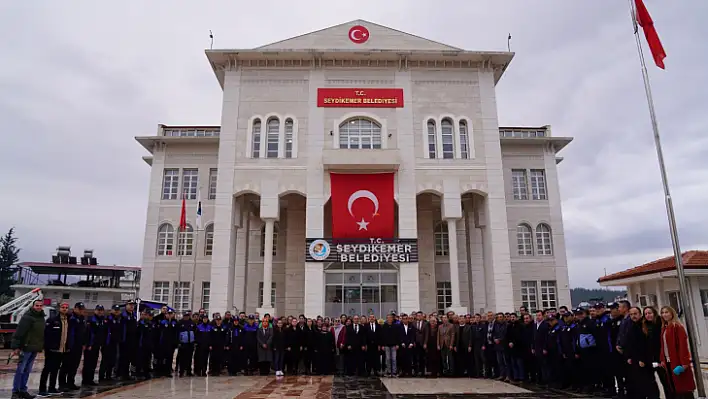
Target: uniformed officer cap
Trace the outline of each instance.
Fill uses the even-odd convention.
[[[574,310],[575,315],[576,314],[585,314],[586,312],[586,310],[582,308],[579,307]]]
[[[134,305],[137,303],[133,300],[129,300],[128,299],[127,304],[131,304]]]
[[[203,319],[207,319],[208,321],[208,317],[209,318],[207,314],[203,314],[201,318]]]
[[[248,317],[248,319],[254,319],[256,318],[255,315],[251,314],[249,314]]]
[[[116,304],[117,305],[114,305],[112,306],[112,310],[120,310],[120,306]]]
[[[222,318],[221,316],[217,314],[214,319],[217,320],[221,320]]]
[[[174,313],[174,310],[172,309],[168,309],[167,313]]]
[[[564,314],[563,315],[564,319],[566,317],[572,317],[574,314],[570,312],[568,312]]]
[[[595,310],[596,309],[601,309],[605,308],[605,304],[601,302],[599,302],[594,305]]]
[[[96,305],[95,310],[104,310],[104,306],[102,305]]]
[[[610,309],[618,309],[619,307],[619,303],[613,302],[611,303],[610,303],[606,306]]]
[[[191,311],[188,310],[184,312],[183,315],[184,316],[191,316]]]

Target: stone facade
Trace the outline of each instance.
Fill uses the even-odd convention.
[[[166,300],[179,308],[196,309],[208,304],[211,311],[234,310],[319,315],[334,306],[325,294],[336,290],[324,264],[305,262],[305,238],[328,237],[331,228],[329,171],[396,171],[397,237],[419,239],[419,263],[393,265],[394,287],[378,287],[377,298],[395,299],[394,309],[375,308],[377,312],[452,309],[459,312],[509,311],[525,303],[532,307],[570,305],[570,299],[557,171],[558,153],[571,139],[551,136],[550,128],[499,128],[494,87],[512,58],[510,53],[468,52],[364,21],[355,21],[253,50],[210,50],[206,52],[224,92],[220,127],[159,127],[157,135],[136,139],[153,154],[145,159],[152,166],[140,296]],[[404,108],[328,108],[317,106],[317,89],[329,88],[402,88]],[[181,202],[170,190],[181,192],[196,187],[185,180],[185,170],[197,169],[205,229],[182,236],[197,237],[180,261],[176,253],[177,234],[165,226],[178,227]],[[343,126],[354,121],[374,126],[381,148],[367,149],[342,148]],[[530,252],[520,256],[518,224],[531,226]],[[366,26],[371,38],[361,45],[351,42],[347,32],[354,26]],[[513,173],[524,176],[528,199],[515,198]],[[187,220],[195,227],[196,197],[188,193]],[[176,288],[178,281],[191,287],[187,301]],[[262,288],[270,280],[275,288],[274,303]],[[366,314],[368,304],[356,309]],[[175,188],[171,174],[179,176]]]

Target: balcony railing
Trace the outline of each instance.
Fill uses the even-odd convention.
[[[163,130],[163,136],[170,137],[219,137],[220,132],[220,128],[177,128],[165,127]]]
[[[512,130],[506,129],[500,129],[500,138],[525,138],[544,137],[548,137],[547,131],[538,129],[516,129]]]

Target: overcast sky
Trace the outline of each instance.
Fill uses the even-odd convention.
[[[72,245],[76,252],[93,247],[100,262],[139,265],[142,255],[149,168],[140,158],[147,153],[132,137],[155,134],[157,124],[220,124],[221,90],[204,56],[210,28],[215,33],[215,48],[250,48],[360,18],[469,50],[505,50],[509,31],[516,56],[497,88],[500,125],[552,125],[554,135],[576,138],[564,151],[560,174],[571,286],[593,286],[603,271],[614,272],[671,253],[662,192],[627,1],[414,1],[262,1],[254,2],[182,2],[80,2],[11,2],[0,2],[0,119],[2,126],[0,166],[4,171],[0,186],[0,231],[16,226],[23,260],[46,261],[57,245]],[[683,250],[708,247],[705,225],[708,221],[708,80],[706,76],[708,26],[704,23],[708,2],[673,2],[646,0],[668,55],[664,72],[649,64]]]

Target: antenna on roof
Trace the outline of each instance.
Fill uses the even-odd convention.
[[[212,30],[209,30],[210,45],[210,49],[213,49],[214,36],[213,35]]]
[[[511,33],[508,34],[507,43],[508,51],[511,52],[510,47],[510,42],[512,38]]]

